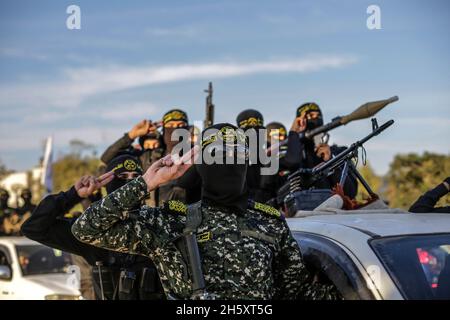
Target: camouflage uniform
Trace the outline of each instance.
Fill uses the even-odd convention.
[[[198,229],[197,236],[204,274],[208,292],[215,294],[221,299],[289,299],[314,297],[319,298],[325,297],[329,294],[327,290],[317,290],[311,283],[310,275],[304,267],[298,246],[291,234],[285,221],[277,210],[264,204],[252,202],[246,213],[239,214],[225,208],[202,206],[202,223]],[[185,225],[187,208],[183,203],[176,201],[169,201],[161,208],[142,207],[140,211],[129,211],[147,195],[147,186],[143,178],[139,177],[118,190],[92,205],[73,225],[72,232],[80,241],[111,250],[147,256],[153,260],[158,270],[166,294],[171,294],[183,299],[190,298],[192,293],[189,273],[185,260],[173,241],[181,236]],[[314,296],[319,292],[321,296]]]

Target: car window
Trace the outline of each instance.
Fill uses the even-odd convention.
[[[450,299],[450,234],[442,234],[438,235],[416,235],[382,238],[376,239],[371,241],[371,245],[386,267],[391,276],[405,297],[409,299]]]
[[[8,249],[2,246],[0,246],[0,265],[10,265],[10,260],[8,254]]]
[[[69,265],[71,265],[71,259],[70,255],[64,252],[41,245],[17,245],[16,248],[19,262],[23,276],[41,274],[65,273]]]

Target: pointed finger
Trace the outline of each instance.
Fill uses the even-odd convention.
[[[87,190],[88,194],[92,194],[93,191],[96,190],[96,182],[94,178],[95,177],[90,177],[87,183]]]
[[[97,181],[101,183],[104,180],[114,176],[114,172],[112,170],[110,171],[105,173],[97,178]]]
[[[98,181],[97,188],[98,189],[106,185],[114,179],[114,175],[111,175],[109,176],[104,179],[100,181]]]

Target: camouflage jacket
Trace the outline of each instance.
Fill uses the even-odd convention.
[[[202,223],[197,230],[197,236],[207,290],[222,299],[290,299],[314,297],[318,292],[323,297],[327,296],[328,292],[311,284],[311,277],[304,267],[298,246],[291,234],[284,219],[276,209],[253,201],[246,213],[236,213],[228,209],[208,206],[202,206]],[[80,241],[111,250],[147,256],[153,260],[157,268],[166,294],[173,294],[183,299],[190,298],[192,291],[188,268],[185,260],[175,244],[175,240],[180,238],[185,227],[187,207],[183,203],[176,201],[167,201],[163,207],[155,208],[144,206],[138,211],[129,211],[147,195],[147,187],[145,181],[139,177],[91,206],[78,219],[72,227],[72,232]]]

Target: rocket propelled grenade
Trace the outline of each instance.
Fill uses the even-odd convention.
[[[365,103],[349,114],[344,116],[340,116],[335,118],[330,122],[322,126],[304,133],[302,134],[304,137],[311,138],[320,133],[327,132],[340,126],[345,125],[353,121],[357,120],[366,119],[372,117],[389,104],[399,100],[398,96],[390,97],[392,98],[377,101],[369,102]]]

